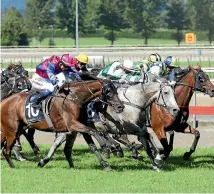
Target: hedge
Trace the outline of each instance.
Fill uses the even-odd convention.
[[[156,33],[152,34],[150,38],[157,39],[172,39],[172,35],[175,31],[176,30],[162,29],[157,29]],[[137,38],[142,39],[142,37],[140,33],[136,33],[134,30],[130,29],[124,29],[117,33],[117,37],[120,38]],[[98,29],[93,33],[82,35],[81,34],[78,36],[83,37],[104,37],[105,31],[104,29]],[[71,37],[65,30],[57,29],[55,29],[54,32],[54,37],[65,37],[63,38]],[[202,40],[206,41],[208,40],[206,32],[198,31],[197,33],[196,31],[197,40],[203,41]],[[47,29],[48,30],[44,30],[44,36],[47,37],[51,37],[52,35],[52,31]],[[188,31],[184,31],[184,33],[186,32],[190,32]]]

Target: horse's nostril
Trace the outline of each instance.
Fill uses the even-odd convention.
[[[179,110],[177,109],[173,109],[174,116],[175,115],[177,115]]]
[[[124,107],[123,105],[118,105],[117,107],[119,111],[123,111]]]

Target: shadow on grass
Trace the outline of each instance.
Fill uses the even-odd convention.
[[[174,171],[178,168],[187,168],[191,169],[203,167],[204,168],[213,168],[214,164],[214,156],[209,155],[191,156],[190,160],[188,161],[183,160],[183,155],[171,155],[165,162],[163,166],[163,171]],[[130,152],[125,151],[125,157],[121,158],[111,155],[111,158],[107,160],[102,156],[104,159],[111,167],[115,171],[150,170],[152,170],[151,163],[147,156],[145,156],[145,160],[142,161],[130,159]],[[75,169],[88,169],[101,170],[103,169],[97,160],[95,155],[86,146],[85,148],[74,148],[72,157],[74,162]],[[55,153],[53,157],[50,161],[44,168],[50,169],[53,168],[57,168],[58,162],[65,161],[59,168],[65,168],[69,169],[68,164],[64,155],[63,149],[61,146]],[[37,169],[37,163],[47,155],[49,147],[41,147],[39,154],[36,157],[34,154],[29,148],[27,153],[24,149],[22,153],[24,158],[25,158],[29,161],[36,162],[35,167]],[[28,168],[28,165],[24,165],[24,168]],[[29,168],[33,168],[30,165]]]

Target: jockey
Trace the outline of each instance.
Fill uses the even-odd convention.
[[[166,70],[166,66],[161,60],[161,58],[159,54],[157,53],[153,54],[151,54],[148,59],[149,65],[149,73],[151,73],[159,77],[161,77],[165,75],[167,71]]]
[[[169,56],[164,60],[164,64],[166,65],[166,69],[167,73],[166,73],[168,76],[168,80],[173,81],[175,81],[175,70],[178,72],[176,73],[181,72],[182,72],[182,69],[177,65],[177,61],[175,57]]]
[[[97,77],[100,78],[104,79],[108,78],[112,80],[116,80],[124,82],[129,82],[127,81],[134,82],[138,82],[142,81],[142,78],[141,71],[135,68],[133,61],[129,60],[124,60],[123,62],[119,61],[116,61],[111,64],[107,66],[99,73]]]
[[[153,53],[155,54],[151,54],[148,59],[148,63],[151,64],[158,62],[161,62],[161,56],[157,53]]]
[[[80,76],[78,72],[79,71],[83,68],[85,67],[88,62],[88,57],[85,53],[81,53],[78,57],[73,57],[68,54],[63,54],[61,57],[57,56],[52,56],[44,61],[36,67],[36,72],[33,76],[32,81],[33,86],[37,89],[42,90],[38,94],[33,96],[30,100],[32,104],[32,106],[36,106],[44,99],[55,90],[55,86],[61,87],[65,81],[67,76],[74,78],[78,80],[81,80]]]
[[[147,73],[149,70],[149,64],[147,60],[143,60],[141,61],[135,62],[134,66],[135,64],[135,69],[143,73]]]

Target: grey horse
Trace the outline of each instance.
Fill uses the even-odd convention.
[[[171,86],[166,82],[159,83],[157,82],[150,83],[144,84],[139,84],[125,88],[118,88],[118,93],[119,97],[124,103],[125,107],[123,113],[115,114],[111,107],[108,107],[106,114],[103,115],[105,121],[101,122],[95,122],[92,127],[100,131],[112,134],[130,134],[138,136],[139,140],[143,145],[147,154],[151,160],[153,169],[159,170],[160,166],[162,160],[158,152],[155,158],[152,154],[151,149],[149,145],[150,139],[150,135],[147,130],[146,123],[146,113],[145,108],[154,102],[160,105],[165,107],[172,114],[170,115],[176,116],[179,110],[179,108],[177,104],[174,96],[174,92]],[[52,146],[48,154],[44,159],[39,162],[38,166],[43,166],[48,163],[55,150],[66,140],[65,149],[69,150],[66,157],[69,163],[73,164],[71,156],[72,148],[77,134],[61,134],[56,140]],[[103,122],[105,123],[103,126]]]

